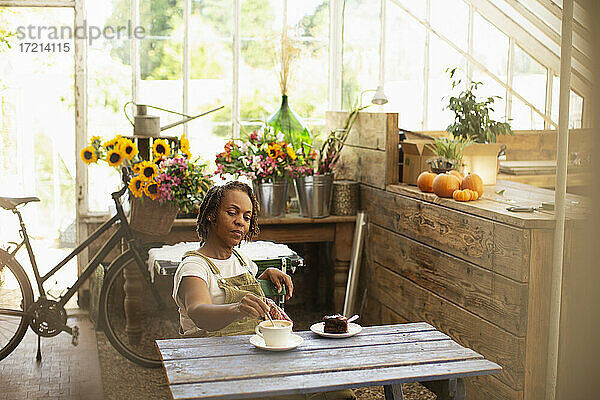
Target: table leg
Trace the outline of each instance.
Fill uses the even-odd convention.
[[[334,307],[335,311],[341,313],[343,310],[346,288],[352,250],[352,246],[354,231],[354,223],[336,223],[335,231],[334,252],[333,256],[334,260]]]
[[[403,397],[402,388],[401,384],[394,384],[392,385],[385,385],[384,388],[385,399],[388,400],[403,400]]]
[[[124,303],[124,307],[126,322],[126,331],[129,343],[132,344],[139,344],[141,338],[142,328],[142,322],[140,317],[141,311],[141,295],[143,279],[136,264],[132,263],[123,270],[124,276],[124,290],[125,294]]]
[[[434,381],[419,382],[424,386],[434,393],[436,394],[438,400],[464,400],[466,396],[466,390],[464,382],[462,378],[454,379]]]

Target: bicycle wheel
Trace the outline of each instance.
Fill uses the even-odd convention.
[[[171,297],[172,287],[172,277],[156,277],[155,283],[151,285],[147,284],[135,260],[132,252],[128,251],[112,263],[104,279],[100,301],[100,309],[105,332],[107,337],[115,349],[128,359],[145,367],[159,367],[162,363],[155,343],[156,339],[175,338],[179,337],[179,316],[178,309]],[[153,293],[154,290],[160,297],[163,304],[159,305]]]
[[[27,276],[22,267],[9,254],[0,249],[0,361],[8,356],[17,346],[23,338],[27,330],[30,319],[25,313],[33,302],[33,292]]]

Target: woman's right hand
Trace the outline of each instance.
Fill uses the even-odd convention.
[[[244,317],[259,318],[264,318],[271,308],[257,296],[251,293],[249,293],[244,296],[240,302],[236,304],[236,310],[240,315]]]

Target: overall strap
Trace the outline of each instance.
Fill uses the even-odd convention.
[[[241,255],[234,249],[232,249],[233,254],[234,254],[242,266],[246,267],[246,263]]]
[[[192,256],[197,256],[202,258],[208,264],[210,269],[213,274],[220,278],[220,271],[216,265],[206,256],[202,254],[197,251],[186,251],[183,256],[182,261],[187,257]]]

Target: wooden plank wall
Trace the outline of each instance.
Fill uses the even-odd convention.
[[[545,271],[550,271],[547,242],[549,231],[536,232],[464,213],[386,190],[391,164],[385,154],[387,134],[382,133],[388,118],[377,114],[361,115],[349,137],[343,156],[344,167],[338,177],[361,181],[361,208],[367,211],[368,221],[361,273],[357,294],[357,307],[365,324],[381,324],[426,321],[462,344],[475,350],[504,368],[500,375],[466,379],[468,399],[509,399],[542,398],[547,340],[544,330],[548,320],[548,307],[541,299],[548,299],[549,285]],[[328,127],[342,127],[346,113],[327,113]],[[534,262],[538,267],[529,271]]]
[[[351,179],[372,186],[383,188],[388,184],[398,183],[399,179],[399,156],[398,113],[372,113],[360,112],[348,136],[335,172],[335,179]],[[342,128],[348,116],[348,112],[326,112],[326,125],[327,131]]]

